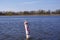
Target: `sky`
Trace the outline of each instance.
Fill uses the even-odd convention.
[[[60,9],[60,0],[0,0],[0,11],[26,11],[39,10],[49,10],[54,11],[52,10]]]

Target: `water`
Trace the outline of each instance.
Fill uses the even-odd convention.
[[[31,40],[60,40],[60,16],[0,16],[0,40],[25,40],[26,37],[25,36],[24,21],[25,20],[27,20],[29,23],[30,30]]]

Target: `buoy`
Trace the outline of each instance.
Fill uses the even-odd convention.
[[[30,38],[30,32],[28,22],[25,20],[24,24],[25,28],[26,36],[26,40],[29,40]]]

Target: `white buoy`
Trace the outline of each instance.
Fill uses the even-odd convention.
[[[28,40],[30,37],[30,32],[29,28],[28,23],[26,20],[24,23],[26,34],[26,39]]]

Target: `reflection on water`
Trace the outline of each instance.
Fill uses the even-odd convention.
[[[30,29],[31,40],[60,40],[60,16],[10,16],[12,17],[8,16],[0,16],[0,40],[25,40],[25,33],[24,24],[24,20],[28,20]]]

